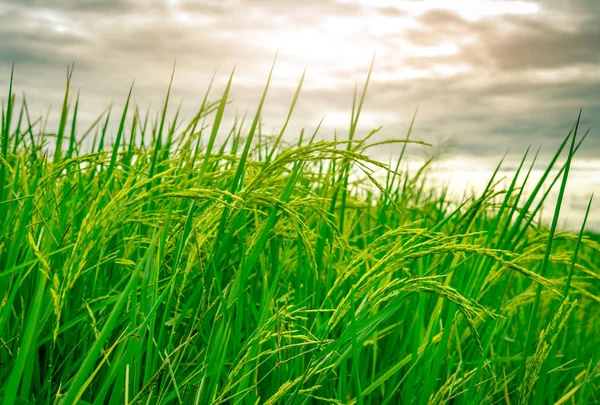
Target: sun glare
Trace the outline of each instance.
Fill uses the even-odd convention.
[[[444,0],[408,1],[388,0],[338,0],[343,3],[358,2],[364,5],[364,13],[360,19],[340,16],[329,16],[310,26],[282,26],[276,36],[270,30],[262,30],[249,33],[244,39],[252,44],[258,44],[272,52],[278,51],[281,58],[311,66],[336,66],[340,60],[345,60],[344,65],[335,69],[353,70],[364,66],[364,61],[369,60],[375,54],[389,63],[401,65],[406,58],[429,58],[455,56],[460,54],[462,44],[474,41],[471,37],[450,42],[441,42],[432,46],[418,46],[402,40],[403,32],[420,25],[417,16],[434,9],[446,10],[469,20],[477,20],[492,16],[536,14],[540,11],[539,5],[533,1],[479,0],[459,0],[451,2]],[[449,64],[442,65],[433,63],[432,68],[417,72],[417,76],[424,77],[440,76],[445,77],[468,72],[470,68],[466,65],[456,66]],[[400,13],[384,14],[378,11],[376,7],[391,7],[397,9]],[[409,77],[415,76],[415,72],[403,72]],[[391,37],[395,39],[383,41],[378,39]]]

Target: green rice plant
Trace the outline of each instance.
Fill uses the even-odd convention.
[[[396,139],[378,139],[378,128],[363,134],[358,127],[371,70],[361,93],[354,91],[347,138],[336,132],[331,142],[323,140],[321,124],[294,137],[286,133],[301,95],[303,72],[279,132],[265,133],[261,117],[275,63],[253,117],[239,117],[230,128],[224,128],[224,116],[235,77],[232,71],[222,95],[212,95],[212,80],[195,113],[188,119],[170,105],[172,77],[159,112],[141,111],[133,102],[134,86],[130,87],[116,122],[109,106],[85,129],[78,120],[80,98],[71,91],[72,67],[67,71],[67,84],[56,131],[47,129],[47,116],[32,120],[25,99],[13,95],[13,72],[2,112],[0,155],[0,401],[4,404],[309,404],[395,404],[593,403],[600,400],[600,323],[597,318],[600,301],[600,239],[585,228],[591,202],[578,235],[557,227],[570,166],[586,135],[578,137],[579,119],[552,157],[539,182],[530,185],[533,165],[540,157],[526,151],[507,187],[497,178],[504,163],[500,161],[484,190],[457,200],[446,188],[430,189],[428,179],[435,175],[432,157],[415,174],[405,169],[411,150],[428,150],[413,131],[414,115],[407,135]],[[551,224],[540,223],[537,216],[560,178],[559,200]],[[399,158],[386,164],[371,153],[373,146],[402,143]]]

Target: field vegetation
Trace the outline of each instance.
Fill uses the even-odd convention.
[[[221,95],[205,94],[195,116],[184,120],[167,99],[156,116],[140,110],[128,95],[122,111],[105,110],[88,129],[78,126],[79,99],[70,88],[70,73],[57,129],[30,115],[25,98],[14,98],[13,79],[3,104],[0,173],[0,401],[4,404],[409,404],[586,404],[600,403],[600,242],[584,232],[586,218],[581,218],[581,233],[566,232],[557,227],[571,162],[586,136],[577,118],[538,183],[528,177],[538,156],[528,149],[512,179],[503,183],[496,171],[483,191],[456,201],[446,189],[429,189],[430,160],[416,173],[406,170],[410,148],[428,148],[412,131],[395,141],[357,130],[368,80],[353,99],[349,133],[324,142],[319,131],[284,133],[301,92],[301,80],[279,134],[264,134],[260,117],[269,82],[253,117],[237,120],[232,128],[222,125],[232,78]],[[402,151],[391,164],[371,157],[371,147],[391,143]],[[539,222],[540,207],[555,212],[551,223]],[[559,190],[557,205],[544,204],[551,190]]]

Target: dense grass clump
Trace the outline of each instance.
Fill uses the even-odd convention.
[[[0,174],[0,399],[3,404],[306,404],[310,403],[387,404],[597,403],[600,399],[600,244],[587,235],[557,232],[557,224],[571,159],[583,139],[576,124],[563,142],[538,184],[526,184],[533,164],[526,155],[508,188],[494,176],[482,193],[457,202],[445,191],[426,188],[427,164],[416,175],[404,170],[405,148],[426,147],[406,136],[399,160],[390,166],[369,158],[368,148],[378,143],[376,133],[356,134],[363,98],[355,99],[348,138],[333,142],[318,141],[315,133],[300,133],[297,144],[284,144],[282,136],[299,94],[299,86],[281,134],[263,135],[259,123],[264,94],[252,124],[220,128],[231,82],[216,103],[205,98],[196,116],[186,122],[168,111],[168,100],[154,121],[127,101],[116,132],[107,134],[112,117],[105,113],[88,130],[76,127],[78,102],[70,99],[68,86],[57,131],[52,133],[30,117],[25,99],[16,105],[11,87],[3,108]],[[553,223],[545,225],[535,219],[552,186],[561,189]]]

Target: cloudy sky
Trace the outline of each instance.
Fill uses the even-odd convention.
[[[57,116],[65,81],[66,66],[75,61],[74,87],[81,91],[82,120],[90,122],[111,102],[120,108],[132,81],[136,79],[135,98],[142,108],[161,104],[175,59],[174,102],[183,101],[183,112],[189,117],[201,102],[211,77],[216,73],[213,100],[236,65],[229,119],[255,109],[276,51],[278,56],[264,118],[267,128],[280,126],[304,68],[308,71],[289,135],[292,139],[302,126],[310,130],[324,117],[323,138],[347,129],[354,85],[362,85],[374,54],[375,64],[362,121],[364,131],[383,125],[381,137],[403,136],[418,107],[414,137],[435,143],[452,171],[465,178],[490,169],[509,148],[508,167],[520,158],[528,146],[540,149],[543,164],[577,118],[578,108],[583,107],[583,129],[593,128],[577,159],[569,199],[574,215],[581,216],[576,207],[594,191],[600,191],[600,0],[487,1],[483,0],[425,1],[375,0],[218,0],[212,1],[120,0],[0,0],[0,88],[6,90],[11,64],[15,63],[16,91],[25,92],[34,111],[42,115],[52,105]],[[394,150],[377,150],[385,160]]]

